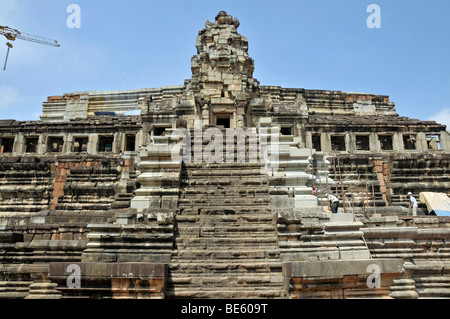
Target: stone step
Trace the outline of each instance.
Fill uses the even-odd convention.
[[[278,240],[276,236],[267,236],[263,237],[246,237],[224,238],[209,238],[187,237],[182,238],[178,237],[174,240],[176,245],[179,249],[193,248],[191,249],[201,248],[205,249],[212,248],[219,250],[220,249],[228,250],[231,247],[263,247],[269,249],[275,248],[278,244]]]
[[[29,285],[32,283],[28,281],[0,281],[0,291],[6,291],[10,290],[11,291],[28,291],[29,289]]]
[[[327,230],[326,234],[330,236],[331,236],[331,238],[338,240],[342,240],[357,239],[361,238],[364,236],[364,232],[360,231],[346,231],[328,232]]]
[[[283,289],[267,289],[267,287],[262,287],[258,289],[253,289],[249,287],[238,289],[234,288],[230,290],[213,288],[206,289],[202,287],[194,290],[190,288],[168,288],[166,291],[166,297],[169,298],[192,299],[270,299],[286,298],[286,291]]]
[[[220,187],[225,188],[231,189],[244,188],[250,186],[261,189],[267,188],[267,182],[266,178],[256,177],[250,177],[243,179],[233,179],[226,176],[221,176],[213,177],[204,176],[196,178],[186,178],[182,177],[180,181],[182,188],[187,189],[192,189],[208,187],[214,186],[220,188]],[[233,174],[240,174],[238,171]]]
[[[110,203],[114,201],[114,197],[112,196],[77,196],[75,197],[70,195],[65,195],[61,197],[60,197],[58,201],[58,203],[63,204],[75,204],[73,205],[80,204],[78,205],[87,204],[103,204]]]
[[[258,260],[263,259],[272,259],[279,258],[279,253],[278,249],[232,249],[224,250],[226,249],[217,250],[195,249],[186,249],[182,250],[179,250],[172,255],[172,261],[193,260],[203,261],[210,260],[215,260],[219,261],[225,259],[231,260],[250,259]]]
[[[282,264],[279,260],[269,261],[256,261],[252,259],[247,260],[241,260],[238,262],[232,260],[210,261],[205,262],[195,261],[179,262],[169,263],[169,268],[172,274],[175,273],[193,274],[212,273],[263,273],[282,272]]]
[[[303,242],[304,241],[283,242],[279,242],[280,251],[286,252],[289,251],[301,251],[299,250],[306,251],[311,251],[323,249],[336,248],[338,244],[334,241],[319,241],[311,242],[307,241]]]
[[[29,292],[29,287],[32,282],[18,281],[0,281],[0,299],[22,299],[28,296]]]
[[[141,243],[118,243],[96,242],[89,242],[86,246],[87,250],[91,249],[114,250],[125,250],[129,252],[135,250],[141,252],[148,253],[152,250],[156,250],[158,251],[165,250],[169,250],[173,249],[173,244],[171,240],[167,242]]]
[[[59,204],[57,205],[56,206],[56,210],[66,210],[70,211],[77,210],[95,210],[100,211],[107,210],[111,209],[111,204]]]
[[[263,225],[265,224],[255,226],[251,225],[225,226],[185,226],[178,226],[178,229],[180,236],[187,235],[193,235],[206,236],[210,235],[219,236],[225,236],[229,235],[230,237],[237,236],[242,236],[242,234],[248,234],[244,237],[251,236],[263,236],[266,234],[276,234],[275,226],[269,225]]]
[[[218,215],[193,215],[177,216],[177,221],[178,225],[188,225],[194,223],[200,223],[203,225],[220,225],[227,224],[235,226],[239,225],[248,224],[268,224],[272,225],[274,218],[273,214],[250,214],[228,215],[216,214]]]
[[[249,197],[253,197],[268,196],[269,192],[268,188],[259,188],[238,187],[234,187],[214,188],[213,185],[207,185],[204,187],[199,187],[186,189],[181,191],[182,196],[196,195],[209,196],[207,195],[213,196],[217,196],[220,198],[225,198],[230,196]]]
[[[32,203],[19,203],[15,204],[11,203],[5,204],[0,205],[0,212],[5,213],[11,213],[13,214],[19,212],[40,212],[40,211],[48,209],[48,204],[36,203],[30,202]]]
[[[253,273],[250,274],[246,273],[241,273],[225,274],[227,273],[213,274],[203,273],[201,274],[192,274],[189,276],[182,275],[169,276],[167,280],[169,286],[171,285],[189,285],[196,284],[194,285],[211,284],[219,284],[223,287],[232,285],[243,284],[254,284],[277,285],[284,282],[284,276],[280,273],[271,274],[259,273],[261,274]]]
[[[218,163],[206,164],[202,162],[203,163],[185,163],[185,165],[186,171],[201,170],[205,171],[212,170],[224,169],[239,170],[243,170],[247,171],[251,170],[255,170],[259,169],[265,165],[261,163],[247,163],[249,162],[243,163]]]
[[[348,223],[346,224],[354,223],[354,217],[352,213],[342,213],[340,212],[336,214],[330,214],[330,223],[337,223],[335,224],[342,223]]]
[[[231,206],[254,207],[264,207],[269,208],[270,202],[270,198],[263,197],[259,198],[253,198],[229,197],[225,199],[221,200],[215,199],[212,195],[211,198],[180,198],[178,201],[180,208],[203,207]]]
[[[180,207],[180,213],[176,216],[193,215],[234,215],[255,214],[261,215],[272,214],[271,208],[269,206],[265,207],[260,206],[256,207],[248,207],[229,205],[220,205],[219,203],[213,207],[208,207],[204,208],[201,206],[195,207]]]

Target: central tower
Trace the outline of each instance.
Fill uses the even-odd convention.
[[[248,56],[248,39],[237,32],[240,23],[238,19],[228,15],[225,11],[221,11],[216,17],[214,23],[207,21],[204,29],[200,30],[196,42],[197,54],[192,58],[191,63],[192,74],[191,89],[195,97],[196,113],[201,118],[203,125],[221,125],[232,128],[245,126],[246,115],[250,99],[259,92],[259,82],[253,78],[254,60]]]

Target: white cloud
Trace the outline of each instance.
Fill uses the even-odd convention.
[[[441,110],[438,113],[429,117],[428,120],[433,121],[435,121],[440,124],[447,125],[447,130],[450,130],[450,108],[445,108]]]

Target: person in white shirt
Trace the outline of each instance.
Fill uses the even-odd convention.
[[[337,214],[338,212],[339,203],[339,199],[335,196],[333,194],[329,194],[328,196],[328,200],[330,204],[331,208],[333,214]]]
[[[413,197],[411,192],[409,192],[408,195],[410,199],[410,204],[409,208],[413,210],[412,211],[413,216],[417,216],[417,209],[418,205],[417,201],[414,196]]]

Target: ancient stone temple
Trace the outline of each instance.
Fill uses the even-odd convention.
[[[428,207],[421,193],[449,194],[450,170],[450,142],[446,127],[437,123],[399,116],[387,95],[265,86],[252,77],[256,65],[248,53],[248,39],[238,33],[239,20],[222,11],[199,32],[196,42],[197,53],[191,60],[192,78],[177,86],[121,91],[95,92],[76,92],[47,98],[40,121],[0,120],[0,298],[18,299],[121,298],[431,298],[450,297],[450,217],[441,216]],[[339,200],[338,213],[331,213],[326,197],[333,193]],[[420,202],[415,216],[409,209],[408,191]]]

